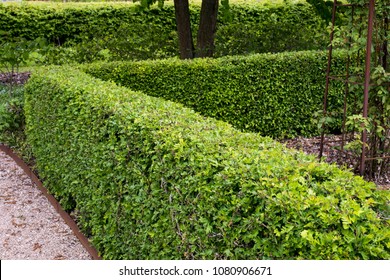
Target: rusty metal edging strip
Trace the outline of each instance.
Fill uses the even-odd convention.
[[[39,179],[31,170],[25,162],[18,156],[8,147],[0,143],[0,150],[2,151],[12,158],[16,163],[30,178],[35,184],[38,188],[49,201],[53,206],[66,223],[71,229],[75,235],[79,240],[83,246],[88,252],[91,256],[93,260],[100,260],[101,258],[98,253],[96,249],[91,245],[89,241],[86,237],[79,229],[75,222],[69,215],[67,212],[65,212],[57,200],[50,194],[49,194],[47,190]]]

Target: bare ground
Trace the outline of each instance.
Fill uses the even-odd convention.
[[[18,85],[23,85],[27,81],[30,76],[30,74],[29,72],[11,73],[1,73],[0,71],[0,84],[9,85],[9,84]]]
[[[358,174],[359,160],[354,159],[340,152],[339,148],[341,139],[341,135],[329,135],[325,137],[325,143],[323,150],[323,157],[325,157],[324,161],[330,163],[335,163],[339,166],[345,167]],[[315,137],[307,138],[299,137],[297,138],[280,141],[288,147],[303,151],[303,152],[317,156],[319,156],[320,151],[321,137]],[[386,168],[385,171],[371,179],[379,188],[384,189],[390,189],[390,168]]]

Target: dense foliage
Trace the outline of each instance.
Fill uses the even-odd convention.
[[[261,53],[321,49],[325,49],[328,42],[328,34],[326,31],[326,23],[317,15],[315,11],[310,5],[301,3],[295,4],[283,3],[285,4],[261,6],[257,4],[239,5],[230,5],[230,11],[231,19],[228,24],[220,24],[216,34],[216,56],[235,55],[254,53]]]
[[[390,259],[389,206],[389,192],[377,191],[375,185],[338,168],[324,163],[317,163],[315,159],[297,151],[290,150],[270,139],[251,133],[242,133],[225,123],[203,117],[180,105],[132,91],[109,82],[105,82],[70,68],[51,68],[35,72],[25,88],[27,135],[37,161],[37,167],[45,183],[67,209],[76,212],[85,231],[105,259]]]
[[[14,86],[11,88],[10,86],[2,85],[0,82],[0,143],[5,143],[10,146],[14,147],[18,146],[20,148],[23,143],[25,139],[24,131],[24,122],[25,124],[23,105],[24,101],[23,94],[23,87],[19,86]]]
[[[367,33],[369,19],[368,4],[369,0],[350,0],[349,2],[354,5],[354,9],[350,8],[345,12],[346,19],[342,25],[336,24],[334,37],[333,46],[345,49],[351,56],[348,70],[344,75],[344,79],[348,80],[346,87],[349,96],[354,96],[355,101],[353,110],[346,115],[346,127],[345,132],[351,140],[345,147],[350,153],[350,158],[357,162],[362,158],[371,159],[366,161],[364,165],[360,164],[360,172],[370,179],[379,177],[390,172],[390,66],[389,62],[390,46],[389,24],[390,20],[390,0],[374,1],[375,7],[373,14],[372,37],[372,43],[367,42]],[[366,55],[367,44],[371,44],[371,55]],[[356,59],[356,54],[365,57],[360,60]],[[369,74],[369,79],[365,80],[365,73]],[[364,95],[366,89],[368,94]]]
[[[155,61],[96,63],[84,66],[87,72],[97,77],[107,80],[111,80],[135,90],[183,104],[206,116],[214,117],[230,123],[236,128],[247,131],[252,131],[276,138],[291,137],[298,135],[309,135],[318,133],[318,119],[315,119],[315,113],[322,109],[324,88],[325,73],[327,57],[325,52],[311,52],[307,51],[273,54],[262,54],[238,57],[227,57],[216,59],[202,59],[191,61],[184,61],[173,59]],[[342,107],[342,85],[335,83],[330,94],[331,105],[338,110]],[[334,56],[334,69],[343,72],[345,55],[337,52]],[[330,129],[339,129],[341,118],[330,125]]]
[[[36,4],[0,4],[0,41],[20,37],[30,40],[42,37],[56,46],[49,55],[47,59],[49,63],[65,63],[71,61],[83,62],[102,59],[113,60],[156,58],[164,58],[178,55],[175,13],[172,5],[166,5],[162,8],[156,7],[144,10],[137,5],[125,3],[92,3]],[[324,49],[327,43],[327,35],[324,23],[309,4],[277,4],[264,6],[253,4],[247,5],[230,5],[230,17],[219,16],[218,29],[216,35],[216,56],[223,56],[229,54],[243,54],[265,52],[276,52],[291,50]],[[200,6],[194,4],[191,8],[191,23],[195,27],[199,21]]]
[[[36,167],[44,182],[65,208],[76,216],[82,228],[105,259],[390,259],[389,192],[377,190],[376,186],[334,166],[317,162],[314,158],[286,148],[273,140],[254,133],[243,133],[238,130],[254,131],[274,137],[287,137],[313,134],[318,130],[312,115],[322,107],[326,54],[321,52],[296,52],[245,57],[228,57],[212,60],[180,61],[176,59],[157,61],[100,63],[79,67],[95,77],[68,67],[41,69],[35,72],[25,89],[0,87],[0,142],[18,138],[12,134],[27,122],[26,132],[36,160]],[[19,65],[17,54],[24,60],[45,59],[57,63],[76,61],[158,58],[176,55],[174,14],[171,6],[159,9],[142,10],[128,4],[111,5],[57,6],[0,5],[1,38],[7,63]],[[252,5],[232,6],[232,18],[222,18],[217,39],[217,55],[322,48],[323,34],[318,31],[322,25],[309,5],[290,5],[261,7]],[[32,52],[27,40],[42,37],[65,48],[53,49],[48,56],[46,46],[35,44],[40,50]],[[330,97],[333,108],[341,108],[340,87],[334,84]],[[335,53],[333,70],[344,72],[345,53]],[[152,96],[160,97],[184,104],[200,112],[202,116],[181,105]],[[206,116],[214,117],[232,123],[236,128]],[[192,16],[196,19],[200,7],[193,7]],[[336,120],[332,129],[337,129],[341,120]],[[96,77],[112,81],[105,82]]]

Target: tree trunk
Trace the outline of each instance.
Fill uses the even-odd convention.
[[[194,47],[192,35],[190,19],[189,4],[189,0],[174,0],[175,13],[176,17],[177,28],[179,40],[179,50],[181,59],[190,59],[194,58]]]
[[[202,2],[199,27],[197,39],[197,46],[196,57],[212,57],[214,52],[214,36],[216,31],[216,27],[218,11],[219,0],[203,0]]]

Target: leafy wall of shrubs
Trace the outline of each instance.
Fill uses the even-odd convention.
[[[220,25],[216,35],[216,56],[236,55],[256,53],[262,53],[321,49],[325,49],[329,41],[329,37],[326,28],[326,24],[316,13],[312,6],[305,3],[299,3],[295,4],[289,3],[278,4],[262,6],[258,4],[251,3],[246,5],[231,5],[230,11],[232,19],[231,21]]]
[[[21,148],[18,144],[20,142],[24,139],[24,135],[23,130],[24,126],[23,97],[23,88],[19,86],[14,87],[6,86],[0,83],[0,143],[6,143],[8,146],[13,147],[17,146]]]
[[[327,63],[327,54],[323,52],[304,51],[274,54],[261,54],[249,56],[239,56],[214,59],[202,59],[187,61],[173,59],[153,61],[129,62],[95,63],[83,67],[91,75],[107,80],[111,80],[135,90],[183,104],[206,116],[212,117],[225,121],[242,130],[256,132],[276,138],[291,137],[298,135],[309,135],[318,133],[318,119],[314,121],[314,114],[323,109],[323,99],[325,84],[325,71]],[[342,109],[343,96],[342,83],[332,85],[330,95],[330,104],[335,107],[329,109]],[[345,54],[336,52],[333,59],[335,72],[343,71]],[[333,125],[333,129],[338,129],[341,120]]]
[[[176,42],[174,10],[167,8],[160,9],[154,8],[147,12],[132,4],[104,3],[91,3],[41,4],[33,3],[20,5],[0,5],[0,32],[4,32],[5,36],[1,36],[2,40],[10,40],[17,37],[23,37],[29,40],[42,37],[57,46],[65,47],[52,50],[53,63],[65,63],[72,60],[82,62],[105,58],[104,51],[108,50],[113,59],[126,58],[144,59],[148,57],[161,57],[174,56],[176,52]]]
[[[0,32],[9,35],[0,37],[0,41],[20,37],[33,40],[38,37],[43,37],[57,45],[68,47],[52,50],[52,63],[66,63],[66,59],[81,62],[103,59],[114,60],[156,58],[172,57],[178,55],[175,14],[173,5],[166,5],[162,8],[155,7],[148,10],[141,10],[138,5],[130,4],[107,3],[103,4],[92,3],[41,4],[33,3],[32,4],[0,5]],[[243,54],[265,52],[276,52],[290,50],[322,49],[326,47],[327,39],[326,29],[323,22],[310,5],[302,4],[270,5],[266,6],[253,4],[249,5],[231,5],[231,18],[220,14],[216,39],[216,56],[222,56],[232,54]],[[194,4],[191,8],[191,20],[195,35],[198,24],[200,7]]]
[[[40,175],[51,192],[61,199],[63,206],[78,213],[82,228],[105,259],[386,259],[390,258],[388,192],[376,190],[375,185],[338,168],[324,163],[317,163],[315,159],[297,151],[290,150],[278,143],[253,133],[242,133],[225,123],[201,116],[191,110],[174,103],[142,94],[95,78],[70,68],[51,68],[34,72],[25,89],[25,104],[28,140],[32,147]]]

